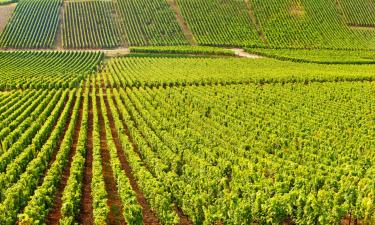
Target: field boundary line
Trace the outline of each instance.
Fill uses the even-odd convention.
[[[170,6],[176,17],[176,19],[181,28],[183,33],[185,37],[191,45],[195,46],[198,45],[198,44],[193,33],[192,32],[188,24],[182,15],[182,13],[176,1],[177,0],[166,0],[167,2]]]
[[[88,97],[87,102],[88,100],[88,107],[87,130],[87,135],[86,150],[84,166],[83,172],[82,187],[82,195],[80,201],[80,212],[78,216],[78,221],[83,225],[89,225],[93,223],[93,202],[91,194],[92,193],[91,188],[92,176],[93,170],[92,172],[93,150],[93,117],[92,94],[92,87],[89,78],[85,85],[89,85]]]
[[[51,209],[47,215],[46,220],[46,224],[58,224],[61,217],[62,197],[62,195],[64,190],[66,186],[68,179],[70,175],[70,169],[73,157],[75,155],[77,147],[78,139],[79,136],[82,119],[83,113],[83,100],[82,98],[80,104],[79,109],[78,118],[75,125],[75,130],[72,143],[70,152],[69,153],[67,165],[65,167],[61,176],[63,176],[62,177],[58,185],[56,192],[55,200],[53,204]],[[83,96],[79,96],[80,99]],[[71,117],[69,117],[70,121]]]
[[[263,43],[267,46],[269,46],[268,40],[267,39],[263,31],[260,23],[257,19],[254,13],[253,7],[252,6],[249,0],[244,0],[245,5],[247,9],[248,14],[251,20],[255,26],[257,32],[259,36]]]
[[[113,171],[110,164],[111,163],[109,150],[106,136],[106,132],[103,111],[101,107],[99,93],[99,89],[96,89],[97,93],[95,95],[97,106],[97,110],[99,123],[100,141],[100,145],[102,161],[102,171],[104,179],[106,192],[107,192],[107,203],[110,210],[108,216],[108,220],[109,224],[126,224],[125,219],[122,213],[123,207],[121,199],[119,195]]]
[[[107,109],[108,119],[110,123],[111,128],[111,132],[116,148],[119,159],[121,164],[121,168],[125,171],[125,174],[128,178],[133,191],[136,193],[137,202],[141,205],[143,218],[142,217],[143,224],[154,225],[160,225],[160,224],[156,216],[152,210],[145,197],[143,193],[140,189],[133,175],[132,169],[125,155],[120,142],[118,134],[115,127],[112,112],[109,106],[108,99],[109,98],[105,93],[104,100]],[[106,90],[106,88],[103,89]],[[106,93],[106,91],[103,92]]]

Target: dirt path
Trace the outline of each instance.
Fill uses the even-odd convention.
[[[143,220],[143,224],[148,225],[160,225],[157,218],[151,209],[147,202],[145,197],[139,188],[134,177],[132,172],[132,168],[130,166],[122,149],[121,145],[116,128],[115,127],[113,118],[112,113],[109,106],[108,100],[108,96],[105,96],[104,101],[105,99],[105,104],[107,109],[108,117],[111,127],[111,132],[114,140],[121,165],[122,169],[124,170],[127,177],[129,178],[131,186],[133,190],[136,194],[137,202],[141,205],[142,209]]]
[[[359,25],[349,24],[350,28],[354,29],[363,30],[375,30],[375,26],[367,26]]]
[[[120,197],[119,197],[117,188],[112,169],[110,163],[110,156],[106,139],[106,133],[104,120],[101,107],[100,106],[100,99],[97,94],[96,98],[98,110],[98,114],[100,130],[100,142],[102,157],[102,163],[104,180],[106,188],[108,195],[108,205],[110,209],[108,218],[109,224],[114,225],[121,224],[126,224],[122,212],[122,203]]]
[[[78,219],[79,223],[83,225],[89,225],[93,224],[93,208],[91,192],[92,171],[93,151],[93,120],[92,95],[92,91],[90,87],[89,93],[89,97],[88,101],[89,105],[87,135],[88,135],[87,140],[85,163],[83,179],[82,192],[81,202],[80,207],[81,205],[80,215]]]
[[[82,109],[83,105],[83,100],[81,100],[80,104],[78,117],[77,121],[75,125],[75,130],[72,143],[71,150],[68,157],[68,162],[66,166],[63,171],[62,178],[57,189],[57,192],[55,202],[52,209],[48,214],[46,220],[46,224],[58,224],[61,217],[62,195],[67,183],[67,181],[70,175],[70,169],[72,161],[73,156],[75,155],[79,136],[82,119],[82,115],[83,111]]]
[[[251,19],[251,20],[255,26],[259,36],[264,44],[268,46],[268,42],[266,37],[262,30],[261,25],[258,20],[257,20],[255,16],[254,11],[251,4],[249,0],[244,0],[248,13],[248,14]]]
[[[17,4],[15,3],[11,3],[13,4],[1,5],[0,6],[0,35],[5,28],[7,24],[13,13],[14,9],[15,9]]]
[[[65,6],[64,3],[63,3],[60,8],[59,14],[59,18],[58,27],[56,32],[55,41],[55,46],[57,50],[61,50],[63,48],[62,41],[62,27],[64,15]]]
[[[339,15],[340,16],[343,23],[346,24],[347,24],[348,20],[341,5],[341,4],[340,0],[335,0],[335,4]]]
[[[256,59],[263,58],[263,57],[258,55],[249,53],[247,52],[243,49],[237,48],[232,48],[234,49],[229,49],[235,52],[235,56],[236,55],[240,57],[247,58]]]
[[[167,0],[167,2],[171,7],[176,16],[177,21],[180,26],[181,27],[186,39],[187,39],[190,44],[191,45],[196,46],[194,45],[198,45],[192,32],[187,23],[183,17],[180,9],[176,1],[177,0]]]

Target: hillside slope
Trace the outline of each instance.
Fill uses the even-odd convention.
[[[244,47],[349,49],[375,49],[375,4],[368,0],[353,1],[341,0],[196,0],[153,0],[149,1],[139,0],[88,1],[82,0],[71,2],[65,2],[58,0],[20,0],[11,19],[0,37],[0,46],[4,48],[54,48],[55,35],[62,35],[64,48],[110,48],[134,46],[185,45],[196,42],[200,45]],[[63,23],[63,32],[56,32],[59,23]],[[64,7],[64,15],[59,15],[59,7]]]

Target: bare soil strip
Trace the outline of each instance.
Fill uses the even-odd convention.
[[[338,12],[340,16],[342,21],[344,22],[342,23],[347,23],[348,20],[347,19],[345,15],[342,7],[341,4],[340,0],[335,0],[335,4]]]
[[[75,132],[73,137],[73,141],[72,145],[71,150],[68,157],[68,163],[64,169],[57,191],[56,197],[54,205],[52,209],[48,214],[46,219],[46,223],[47,225],[52,224],[58,224],[61,217],[62,195],[63,191],[66,187],[67,181],[70,175],[70,169],[72,161],[73,156],[75,155],[79,136],[82,119],[83,109],[83,100],[81,100],[79,110],[78,119],[75,125]]]
[[[375,26],[369,26],[359,25],[349,24],[349,27],[353,29],[364,30],[375,30]]]
[[[44,173],[43,178],[46,176],[49,170],[56,158],[59,148],[61,145],[67,130],[69,126],[69,122],[71,119],[72,114],[73,112],[73,108],[77,97],[73,96],[72,108],[68,114],[68,116],[66,124],[64,126],[63,131],[60,136],[59,139],[58,144],[56,148],[53,152],[50,160],[48,163],[48,165],[46,170]],[[54,130],[59,120],[59,117],[54,123],[52,131]],[[44,179],[40,179],[39,182],[38,186],[42,185]],[[67,105],[68,100],[66,100],[64,104],[63,111]]]
[[[61,50],[63,48],[62,45],[62,27],[64,15],[65,6],[64,3],[63,3],[60,8],[59,15],[59,21],[57,30],[55,38],[55,45],[57,50]]]
[[[15,9],[17,4],[15,3],[11,3],[13,4],[1,5],[0,6],[0,35],[5,28],[13,13],[14,9]]]
[[[177,207],[176,206],[176,211],[178,215],[180,220],[179,221],[179,225],[194,225],[194,223],[182,212],[181,208]]]
[[[108,100],[108,96],[105,96],[105,103],[107,108],[108,118],[110,122],[111,128],[111,132],[114,140],[121,165],[122,169],[124,170],[127,177],[129,178],[131,186],[133,190],[136,194],[137,202],[141,205],[142,209],[143,220],[143,224],[152,225],[160,225],[157,218],[153,212],[152,212],[150,207],[147,202],[145,197],[139,188],[133,175],[132,170],[122,149],[118,134],[114,124],[113,119],[112,113],[109,106]]]
[[[100,143],[101,147],[102,159],[103,174],[107,193],[108,193],[108,204],[110,211],[108,218],[109,224],[114,225],[121,224],[126,224],[125,220],[122,214],[122,203],[120,197],[119,197],[117,188],[112,169],[110,163],[110,156],[106,140],[106,133],[104,120],[101,107],[100,106],[100,99],[97,95],[96,98],[98,109],[98,114],[100,130]]]
[[[86,153],[83,179],[82,192],[81,203],[81,207],[80,214],[78,218],[79,224],[85,225],[89,225],[93,224],[93,211],[91,191],[92,172],[93,150],[93,120],[92,95],[91,89],[90,87],[89,95],[88,104],[89,102],[88,123],[87,132],[88,132]]]
[[[236,55],[240,57],[247,58],[256,59],[263,58],[263,57],[258,55],[249,53],[247,52],[243,49],[237,48],[234,48],[229,50],[235,51],[234,52],[235,54]]]
[[[186,39],[188,40],[191,45],[198,45],[196,40],[186,21],[185,21],[183,17],[180,9],[176,1],[177,0],[167,0],[167,2],[170,6],[174,13],[175,13],[177,21],[180,26],[181,27]]]
[[[141,154],[137,149],[138,149],[137,145],[131,135],[127,125],[126,125],[118,107],[117,103],[114,98],[112,90],[114,89],[111,89],[111,96],[113,100],[114,104],[115,107],[119,115],[119,117],[125,130],[125,132],[129,140],[132,145],[134,152],[141,158],[139,159],[143,159],[142,155]],[[178,206],[175,206],[175,209],[179,218],[179,225],[194,225],[190,219],[186,216]],[[129,175],[128,176],[131,181],[134,180],[134,177]],[[137,194],[137,198],[143,208],[142,202],[138,199],[138,194],[136,190],[135,190]],[[146,163],[145,165],[146,169],[150,171]],[[110,120],[112,121],[113,118],[111,113]],[[144,222],[145,225],[147,224],[149,224]],[[107,105],[107,109],[109,106]],[[120,159],[121,161],[121,157],[120,155]],[[106,100],[106,105],[107,103],[107,101]],[[129,166],[128,163],[127,166]]]
[[[268,42],[266,37],[262,30],[261,25],[257,19],[256,18],[254,14],[254,12],[251,4],[249,0],[245,0],[245,4],[248,12],[248,14],[252,21],[255,26],[258,33],[258,34],[265,45],[266,44],[268,47]]]

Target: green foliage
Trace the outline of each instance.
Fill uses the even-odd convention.
[[[193,57],[187,58],[181,57],[177,58],[155,57],[126,57],[112,59],[104,69],[108,76],[108,84],[113,87],[160,87],[175,86],[225,84],[246,83],[293,83],[298,82],[353,81],[359,80],[363,81],[367,80],[371,81],[375,79],[374,74],[375,65],[324,65],[308,63],[296,63],[265,58],[257,59],[233,58],[203,58]]]
[[[309,50],[297,49],[274,49],[254,48],[250,48],[245,51],[263,56],[277,59],[282,60],[286,60],[296,62],[307,62],[323,64],[375,64],[375,51],[337,50],[323,50],[313,49]]]
[[[225,49],[216,47],[202,46],[148,46],[146,47],[130,47],[130,51],[134,53],[157,53],[178,54],[190,54],[209,55],[235,55],[234,51],[233,51],[229,49]]]
[[[117,90],[114,90],[114,100],[111,98],[108,99],[109,107],[112,112],[113,117],[116,129],[118,133],[122,148],[128,160],[137,183],[142,191],[151,207],[156,213],[159,220],[164,224],[168,225],[177,224],[179,220],[177,215],[173,208],[173,201],[171,193],[167,189],[168,184],[166,184],[161,181],[161,177],[167,178],[168,177],[174,179],[176,175],[167,174],[164,170],[166,167],[159,159],[153,158],[154,168],[149,167],[144,165],[142,155],[146,154],[151,157],[155,154],[143,138],[141,133],[136,128],[131,118],[131,116],[124,105]],[[137,142],[137,149],[134,149],[129,139],[130,138]],[[124,120],[129,121],[124,124],[120,119],[120,116]],[[124,129],[128,129],[130,136],[128,137]],[[169,185],[173,184],[173,180],[169,180]],[[109,95],[111,91],[107,90],[107,95]],[[140,156],[137,152],[142,153]]]
[[[9,48],[50,48],[54,46],[55,36],[57,31],[59,19],[59,11],[63,1],[61,0],[21,0],[17,5],[12,17],[0,37],[0,47]]]
[[[116,3],[116,9],[118,20],[118,24],[121,36],[123,37],[124,44],[129,45],[137,45],[135,46],[144,45],[179,45],[188,44],[188,43],[183,34],[181,29],[178,24],[175,16],[171,8],[165,0],[118,0]]]
[[[371,0],[358,0],[354,1],[350,0],[340,0],[338,1],[342,9],[343,13],[347,23],[352,25],[369,26],[375,26],[375,2]]]
[[[336,1],[328,0],[251,0],[250,1],[254,9],[254,14],[261,25],[261,28],[270,46],[278,48],[327,48],[354,49],[358,48],[365,49],[370,48],[375,49],[374,43],[367,36],[375,37],[375,32],[370,30],[366,37],[363,33],[350,29],[340,17],[340,13],[334,2]]]
[[[65,102],[68,91],[65,91],[65,98],[61,98],[58,105],[55,107],[50,116],[43,121],[43,126],[33,139],[31,146],[35,148],[31,150],[26,149],[22,152],[17,152],[15,149],[7,151],[0,159],[2,163],[10,162],[11,156],[16,156],[13,161],[16,161],[28,154],[30,156],[25,160],[18,162],[18,166],[27,165],[25,170],[15,184],[5,190],[2,190],[2,202],[0,205],[0,223],[6,225],[14,224],[17,220],[17,216],[26,205],[38,186],[40,181],[48,167],[48,163],[51,159],[54,152],[59,146],[59,138],[63,135],[65,123],[67,122],[69,114],[72,109],[73,97],[75,91],[70,91],[70,96],[68,101],[65,106]]]
[[[103,54],[98,52],[93,53],[85,52],[32,52],[0,52],[0,90],[9,89],[14,89],[18,88],[22,89],[29,88],[44,88],[48,89],[52,88],[69,87],[75,87],[79,86],[81,81],[89,74],[96,70],[97,67],[103,56]]]
[[[184,18],[188,24],[194,35],[194,36],[200,45],[223,46],[259,46],[263,45],[253,23],[250,18],[244,1],[232,0],[176,0],[181,10]]]
[[[79,129],[80,131],[76,148],[76,152],[72,159],[70,170],[70,175],[69,177],[61,198],[62,202],[60,224],[67,225],[75,224],[75,220],[80,210],[82,191],[83,174],[85,163],[86,150],[88,134],[88,122],[89,100],[89,92],[87,87],[84,92],[84,96],[83,105],[81,126]]]
[[[66,122],[69,123],[68,127],[58,151],[55,160],[46,174],[43,180],[42,185],[37,188],[33,196],[24,209],[22,214],[18,215],[19,224],[29,225],[27,224],[40,224],[44,223],[47,214],[52,207],[55,202],[55,199],[58,186],[61,181],[62,175],[63,172],[68,163],[68,157],[71,150],[72,152],[73,137],[76,127],[76,123],[78,119],[79,109],[81,101],[81,93],[79,89],[74,105],[72,113],[71,120]]]
[[[355,218],[371,225],[374,220],[373,208],[375,180],[373,167],[374,151],[372,108],[368,101],[374,98],[373,92],[375,85],[371,82],[342,82],[340,83],[286,84],[211,86],[193,87],[113,89],[114,98],[132,139],[146,166],[157,180],[163,183],[171,193],[176,203],[195,224],[210,224],[216,221],[221,221],[225,224],[248,224],[256,220],[259,224],[279,224],[288,218],[298,224],[338,224],[343,217],[350,214]],[[209,107],[210,117],[204,116]],[[125,149],[132,149],[129,143]]]
[[[118,46],[120,40],[115,20],[112,15],[114,9],[112,1],[94,0],[96,1],[73,1],[65,3],[64,18],[62,27],[63,45],[66,48],[112,48]]]
[[[127,224],[132,225],[143,225],[141,207],[137,201],[135,193],[132,189],[129,179],[127,178],[119,160],[114,140],[112,134],[109,120],[106,107],[103,96],[103,89],[100,89],[100,105],[101,111],[105,125],[106,139],[110,156],[110,162],[119,195],[122,203],[122,207],[123,215]]]
[[[108,216],[110,211],[109,207],[107,203],[108,199],[107,194],[108,196],[105,186],[103,171],[102,153],[100,131],[98,108],[96,96],[96,90],[95,86],[92,90],[91,98],[93,110],[93,152],[92,173],[91,192],[93,204],[93,215],[94,225],[100,225],[107,224]]]

